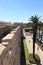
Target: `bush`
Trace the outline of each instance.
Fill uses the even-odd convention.
[[[3,29],[3,36],[4,36],[11,32],[13,28],[10,26],[6,25]]]
[[[29,62],[34,64],[35,63],[40,63],[40,59],[38,55],[36,54],[35,53],[35,58],[33,58],[33,54],[29,54]]]

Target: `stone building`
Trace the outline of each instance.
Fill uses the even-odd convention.
[[[22,29],[21,26],[18,26],[17,28],[12,31],[2,39],[2,43],[0,45],[0,65],[20,65],[21,59],[20,61],[21,55],[21,49],[20,44],[21,46],[21,41],[22,31],[21,33]]]

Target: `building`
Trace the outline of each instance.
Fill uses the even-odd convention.
[[[5,21],[0,21],[0,26],[10,25],[11,27],[12,23],[11,22]]]
[[[4,21],[5,25],[10,25],[11,27],[12,23],[10,22]]]

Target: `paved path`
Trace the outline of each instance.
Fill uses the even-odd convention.
[[[32,41],[32,35],[30,36],[28,36],[24,33],[26,32],[23,32],[25,37],[26,37],[26,41],[27,47],[30,53],[32,53],[33,49],[33,41],[32,43],[33,39]],[[36,43],[35,46],[35,53],[38,54],[41,60],[41,64],[43,65],[43,52],[42,51]],[[29,41],[30,39],[30,43]]]

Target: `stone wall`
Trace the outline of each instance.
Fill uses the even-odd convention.
[[[20,48],[21,44],[21,40],[22,34],[22,30],[21,26],[19,26],[11,32],[2,39],[2,43],[0,45],[0,65],[20,65],[20,61],[21,53],[21,46]]]

